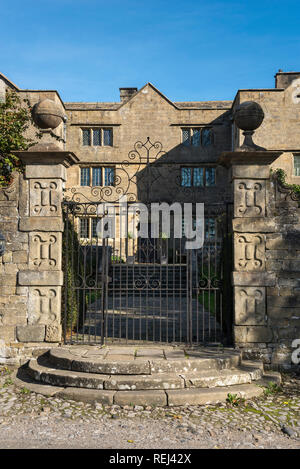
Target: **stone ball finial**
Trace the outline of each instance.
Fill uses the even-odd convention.
[[[264,113],[262,107],[257,103],[253,101],[249,101],[241,103],[234,112],[234,120],[237,127],[245,131],[253,131],[257,129],[262,123],[264,118]]]
[[[235,110],[233,115],[234,121],[237,127],[242,130],[245,137],[244,143],[238,149],[238,151],[254,151],[265,150],[264,148],[254,144],[252,137],[256,129],[262,124],[264,117],[264,113],[262,108],[257,102],[251,101],[247,101],[240,104]]]
[[[34,105],[32,111],[32,117],[36,125],[42,129],[55,129],[63,120],[64,116],[58,105],[54,101],[50,99],[43,99]]]

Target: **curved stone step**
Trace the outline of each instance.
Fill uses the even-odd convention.
[[[258,379],[263,375],[260,369],[250,371],[245,371],[237,369],[227,370],[217,370],[203,371],[196,373],[179,374],[175,373],[156,373],[149,375],[109,375],[90,373],[72,371],[53,368],[46,359],[40,358],[38,361],[34,359],[30,360],[28,367],[28,372],[32,378],[40,382],[56,386],[85,388],[94,389],[117,390],[123,391],[128,390],[134,391],[139,390],[161,390],[191,388],[209,388],[251,383],[253,378]]]
[[[51,368],[48,362],[44,360],[39,363],[33,359],[28,363],[28,374],[35,380],[43,383],[61,387],[73,387],[94,389],[117,390],[155,390],[178,389],[184,388],[184,379],[175,374],[132,375],[107,375],[87,373],[77,372],[69,370],[62,370],[55,368]]]
[[[146,375],[158,373],[176,373],[199,372],[207,370],[218,370],[236,368],[240,362],[240,353],[233,350],[228,350],[221,352],[217,350],[177,349],[170,346],[153,348],[143,352],[142,346],[140,349],[127,348],[125,347],[112,351],[108,348],[94,347],[91,352],[92,347],[82,348],[82,352],[76,350],[76,353],[70,349],[64,348],[54,348],[49,351],[49,360],[54,366],[62,369],[80,372],[113,375]]]
[[[200,405],[213,404],[226,401],[228,393],[237,394],[239,397],[248,399],[259,396],[263,394],[263,388],[252,384],[245,384],[236,386],[222,387],[211,389],[199,389],[193,388],[177,390],[168,390],[121,391],[99,390],[83,388],[69,387],[64,388],[45,385],[31,381],[26,376],[26,370],[22,370],[18,377],[14,377],[15,384],[19,387],[25,387],[32,392],[47,396],[51,396],[83,402],[92,403],[98,402],[104,405],[122,405],[165,406]]]

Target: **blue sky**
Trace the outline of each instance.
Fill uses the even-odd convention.
[[[0,70],[21,88],[40,89],[57,89],[64,101],[119,101],[119,87],[135,86],[139,88],[149,81],[173,101],[194,100],[232,99],[239,88],[269,88],[274,86],[274,75],[280,67],[285,71],[300,71],[300,2],[295,0],[246,0],[242,1],[190,0],[18,0],[11,1],[1,0],[0,54]]]

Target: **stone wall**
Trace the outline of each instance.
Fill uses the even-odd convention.
[[[0,303],[0,363],[17,363],[29,357],[34,349],[60,342],[61,338],[61,289],[63,284],[62,259],[62,237],[63,227],[62,212],[63,186],[66,179],[66,160],[70,157],[67,153],[59,151],[55,153],[25,152],[20,156],[25,166],[25,176],[16,174],[13,183],[9,188],[0,190],[0,230],[6,238],[6,250],[1,259],[0,284],[1,288]]]
[[[279,155],[271,152],[261,153],[240,154],[240,160],[237,153],[227,155],[232,165],[232,180],[234,196],[233,240],[234,252],[234,269],[232,278],[234,291],[234,337],[235,345],[243,350],[244,358],[260,359],[270,368],[290,368],[293,364],[291,358],[293,350],[292,341],[300,338],[300,309],[299,305],[300,293],[300,217],[299,200],[289,189],[282,187],[275,178],[270,176],[270,165]]]

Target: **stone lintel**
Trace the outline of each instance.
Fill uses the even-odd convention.
[[[61,217],[50,217],[45,216],[45,217],[34,216],[32,217],[24,217],[20,219],[19,224],[19,231],[26,231],[31,232],[35,231],[50,232],[64,232],[64,224]]]
[[[232,272],[232,285],[235,286],[276,286],[276,274],[273,272],[268,272],[264,271],[262,272]]]
[[[20,286],[31,286],[29,285],[38,286],[63,286],[63,271],[32,271],[26,270],[28,271],[20,271],[18,274],[18,282]]]
[[[276,225],[273,218],[269,218],[247,217],[241,217],[239,218],[233,218],[232,223],[233,231],[243,233],[272,233],[276,231]]]
[[[25,170],[25,177],[28,179],[35,178],[33,179],[55,178],[62,179],[64,182],[67,179],[66,168],[63,164],[43,164],[37,163],[35,164],[30,164],[26,165]]]
[[[75,163],[79,162],[79,158],[72,152],[66,151],[54,151],[52,150],[48,151],[46,146],[45,151],[17,151],[13,153],[26,165],[34,165],[32,164],[41,165],[57,165],[61,164],[67,168]]]
[[[282,151],[270,151],[266,150],[264,151],[251,151],[243,152],[239,151],[231,152],[223,152],[219,158],[218,161],[219,164],[227,167],[238,166],[246,166],[246,167],[254,165],[261,167],[271,165],[282,153]],[[259,178],[259,175],[255,176]],[[252,178],[252,175],[249,177]],[[238,170],[241,171],[241,169]]]

